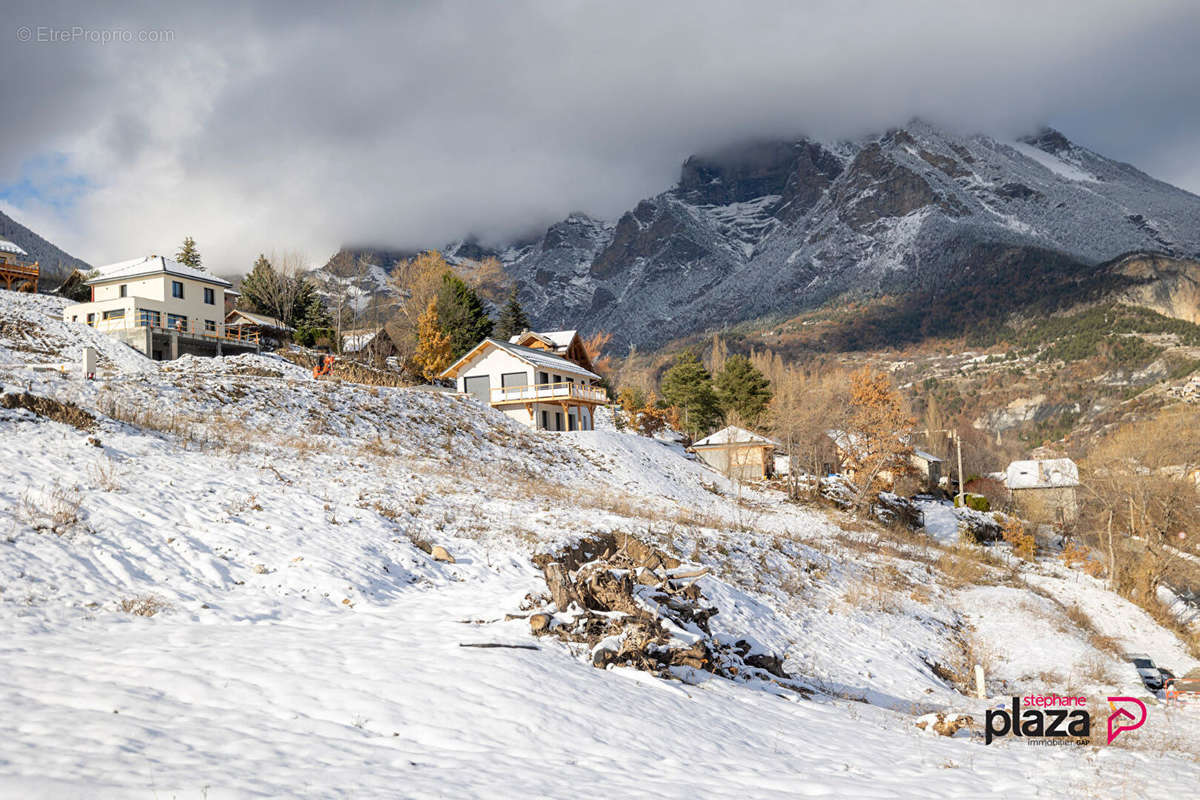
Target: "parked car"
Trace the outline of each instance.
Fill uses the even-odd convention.
[[[1164,679],[1162,673],[1150,656],[1145,654],[1137,653],[1133,654],[1126,654],[1125,658],[1134,666],[1145,687],[1152,692],[1159,692],[1163,687]]]

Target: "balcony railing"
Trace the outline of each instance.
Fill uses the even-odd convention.
[[[255,346],[260,345],[260,333],[257,329],[247,330],[240,326],[226,326],[220,323],[211,331],[202,324],[191,321],[186,322],[179,320],[164,325],[161,321],[163,315],[142,309],[137,311],[134,315],[97,320],[89,324],[97,330],[104,332],[141,328],[149,328],[158,333],[177,333],[202,338]]]
[[[595,403],[607,403],[607,394],[604,388],[580,383],[566,382],[550,383],[492,388],[491,393],[491,404],[501,403],[578,400]]]

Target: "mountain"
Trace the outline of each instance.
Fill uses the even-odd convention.
[[[38,287],[43,290],[54,288],[74,269],[91,270],[90,264],[67,253],[0,211],[0,238],[12,241],[27,252],[29,260],[39,262],[41,269],[41,276]]]
[[[915,119],[904,127],[852,141],[760,141],[686,159],[675,186],[641,202],[612,222],[575,212],[534,239],[487,248],[469,240],[441,248],[451,262],[496,255],[520,287],[522,301],[538,327],[612,331],[614,348],[654,345],[692,333],[761,318],[782,318],[840,297],[862,299],[886,295],[906,298],[877,328],[888,336],[960,331],[962,320],[985,311],[999,315],[1051,298],[1081,299],[1090,289],[1120,289],[1154,280],[1161,271],[1116,269],[1111,265],[1132,253],[1179,259],[1200,257],[1200,198],[1075,144],[1051,128],[1010,142],[983,135],[959,135]]]
[[[958,136],[916,120],[903,128],[853,142],[762,142],[688,159],[674,188],[641,202],[613,224],[576,214],[555,225],[506,266],[521,285],[527,309],[542,326],[610,329],[621,343],[642,345],[709,328],[809,308],[840,294],[929,293],[952,283],[969,290],[983,283],[1038,281],[1047,265],[1060,274],[1085,274],[1107,260],[1136,250],[1188,257],[1200,254],[1200,198],[1074,144],[1052,129],[1007,143],[984,135]]]

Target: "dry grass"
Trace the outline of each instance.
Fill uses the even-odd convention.
[[[17,516],[36,530],[49,530],[60,535],[67,532],[79,522],[82,498],[78,488],[56,484],[36,494],[25,493],[17,509]]]
[[[1110,661],[1097,653],[1081,665],[1079,674],[1082,679],[1095,685],[1104,686],[1111,686],[1116,684],[1120,678],[1116,673]]]
[[[948,588],[957,589],[969,586],[990,583],[990,570],[981,560],[976,549],[966,545],[960,545],[943,553],[934,564],[935,569],[944,576],[944,583]]]
[[[151,617],[158,613],[172,609],[172,605],[164,599],[156,595],[150,594],[144,594],[122,599],[118,602],[121,611],[143,617]]]
[[[111,458],[102,458],[89,467],[88,474],[92,485],[105,492],[117,492],[123,488],[119,466]]]

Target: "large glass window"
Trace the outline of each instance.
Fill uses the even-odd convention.
[[[188,317],[185,315],[167,314],[167,328],[173,331],[186,331],[188,327]]]
[[[139,325],[144,326],[157,327],[161,327],[161,315],[159,311],[146,309],[139,310]]]
[[[209,333],[215,333],[217,329],[217,323],[213,320],[205,320],[205,331]]]
[[[484,402],[490,402],[490,376],[485,375],[483,376],[472,376],[464,378],[464,390]]]
[[[204,304],[215,305],[215,291],[211,288],[204,288]]]
[[[123,319],[125,316],[125,309],[116,309],[108,310],[103,312],[103,320]]]
[[[178,299],[184,299],[184,287],[181,281],[172,281],[172,297]]]

